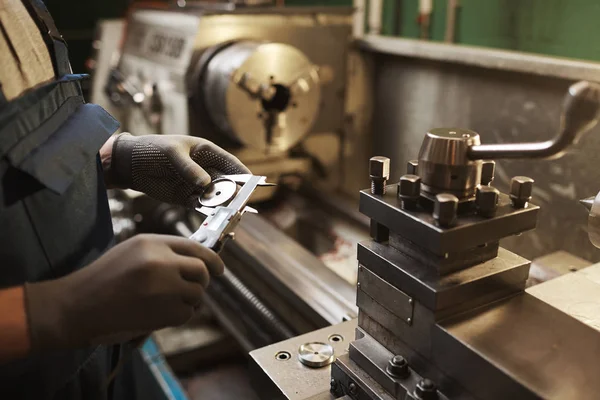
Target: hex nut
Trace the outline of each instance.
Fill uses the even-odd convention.
[[[428,379],[424,379],[419,381],[416,387],[415,392],[417,399],[426,400],[434,400],[438,399],[437,388],[433,382]]]
[[[407,360],[403,357],[399,355],[396,355],[389,360],[388,365],[386,370],[388,374],[396,378],[400,378],[401,379],[405,378],[410,375],[410,371]]]
[[[512,202],[513,207],[518,208],[523,208],[527,206],[527,204],[531,198],[533,187],[534,180],[528,177],[522,176],[517,176],[512,178],[510,188],[510,198]]]
[[[482,165],[482,170],[480,183],[485,186],[490,185],[493,180],[494,180],[495,168],[495,161],[491,160],[483,160]]]
[[[458,206],[458,198],[451,194],[444,193],[436,195],[434,206],[433,218],[437,221],[440,226],[445,227],[449,227],[453,225],[456,219]]]
[[[479,186],[476,190],[476,200],[475,202],[478,214],[484,217],[489,218],[494,216],[496,212],[500,192],[496,188],[489,186]]]
[[[389,179],[390,171],[390,159],[386,157],[378,156],[370,158],[369,164],[369,173],[371,178],[381,178],[387,180]]]

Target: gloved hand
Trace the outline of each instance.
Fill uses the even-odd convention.
[[[117,136],[114,141],[108,175],[110,184],[118,188],[128,188],[143,192],[156,199],[168,203],[182,205],[189,208],[196,205],[197,196],[205,186],[218,176],[228,174],[247,174],[251,172],[235,157],[206,139],[191,136],[169,135],[157,135],[135,136],[125,133]]]
[[[128,340],[164,327],[181,325],[190,319],[201,300],[204,289],[208,284],[210,274],[221,275],[224,269],[223,262],[216,253],[194,241],[180,237],[160,235],[139,235],[117,245],[89,266],[59,279],[25,284],[25,300],[32,346],[33,350],[73,348],[97,344],[109,344]]]

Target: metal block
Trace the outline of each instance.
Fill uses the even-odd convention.
[[[332,367],[332,382],[335,382],[336,391],[332,391],[335,397],[340,396],[348,397],[352,400],[360,399],[379,400],[396,400],[396,398],[387,393],[381,386],[364,371],[359,368],[356,364],[351,361],[347,354],[338,358]]]
[[[398,234],[392,233],[390,236],[389,244],[393,247],[404,253],[411,258],[428,267],[433,268],[441,275],[442,275],[472,266],[486,261],[492,259],[498,255],[499,242],[493,242],[461,252],[450,252],[443,255],[438,255],[430,252],[414,244]]]
[[[360,309],[359,316],[359,326],[367,333],[381,340],[379,332],[372,331],[369,326],[361,324],[362,319],[367,316],[391,332],[391,336],[400,338],[425,357],[429,357],[431,352],[431,342],[430,333],[435,321],[433,313],[418,302],[414,303],[413,319],[410,326],[402,319],[397,317],[361,290],[359,290],[357,296],[357,303]]]
[[[497,257],[493,259],[464,270],[454,272],[440,277],[435,270],[424,266],[390,246],[371,241],[358,244],[358,259],[360,264],[369,269],[387,282],[430,309],[436,311],[458,305],[462,303],[481,298],[487,302],[494,299],[494,293],[499,298],[506,296],[506,292],[522,290],[528,275],[529,261],[500,247]]]
[[[485,218],[472,213],[461,215],[454,226],[447,228],[438,227],[430,210],[425,209],[421,206],[413,210],[404,210],[392,187],[383,195],[373,195],[367,190],[361,191],[359,210],[366,215],[384,225],[397,234],[435,254],[442,255],[447,253],[464,251],[488,243],[498,241],[503,238],[536,228],[539,207],[529,203],[525,208],[519,209],[512,208],[509,196],[500,193],[496,215],[491,218]]]
[[[566,274],[546,282],[539,284],[527,289],[527,293],[539,299],[573,317],[593,328],[600,331],[600,263],[596,265],[582,269],[578,272]],[[573,256],[568,258],[572,262]]]
[[[390,232],[388,228],[382,224],[374,220],[370,220],[370,235],[375,241],[380,242],[385,242],[389,240],[389,236]]]
[[[283,399],[294,400],[301,400],[323,398],[328,399],[330,387],[331,373],[331,364],[320,368],[310,368],[301,363],[298,358],[298,349],[302,344],[310,342],[320,342],[330,344],[334,349],[336,358],[348,352],[348,343],[354,339],[354,332],[357,325],[356,319],[346,322],[309,333],[250,352],[252,381],[255,389],[261,398],[271,400]]]
[[[510,398],[527,399],[574,399],[595,398],[600,391],[600,364],[597,359],[600,352],[600,336],[599,332],[529,294],[523,293],[492,305],[453,317],[439,323],[433,331],[433,362],[447,374],[453,377],[480,399],[506,399]]]
[[[432,375],[420,374],[409,366],[409,373],[406,377],[399,379],[392,376],[387,372],[387,367],[390,359],[396,355],[388,350],[373,338],[365,334],[364,337],[351,343],[349,351],[349,357],[356,365],[366,372],[383,387],[397,398],[401,398],[402,394],[413,393],[418,382],[425,378],[432,380],[439,387],[439,391],[445,394],[450,398],[464,400],[475,398],[456,382],[447,377],[440,374]],[[447,398],[439,393],[440,398]]]
[[[412,321],[414,300],[412,298],[388,283],[367,269],[359,265],[358,274],[358,288],[401,320],[410,325]]]

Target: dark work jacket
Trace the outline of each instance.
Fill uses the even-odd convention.
[[[100,106],[84,103],[79,81],[85,76],[72,74],[65,45],[41,0],[24,0],[29,12],[40,28],[51,54],[57,76],[55,81],[29,91],[8,103],[2,94],[0,100],[0,289],[32,282],[54,279],[70,273],[91,263],[112,245],[113,235],[107,197],[98,150],[118,127],[118,123]],[[0,399],[70,399],[103,400],[109,398],[136,398],[133,392],[118,387],[120,379],[128,379],[127,372],[109,388],[106,387],[106,378],[123,353],[123,346],[98,347],[38,354],[0,367]]]

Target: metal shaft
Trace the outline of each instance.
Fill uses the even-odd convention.
[[[577,142],[580,137],[596,125],[600,116],[600,85],[585,81],[581,81],[571,85],[564,100],[559,133],[554,139],[544,142],[505,144],[492,144],[474,145],[468,149],[468,158],[472,160],[487,159],[516,158],[555,158],[560,157],[568,146]]]

